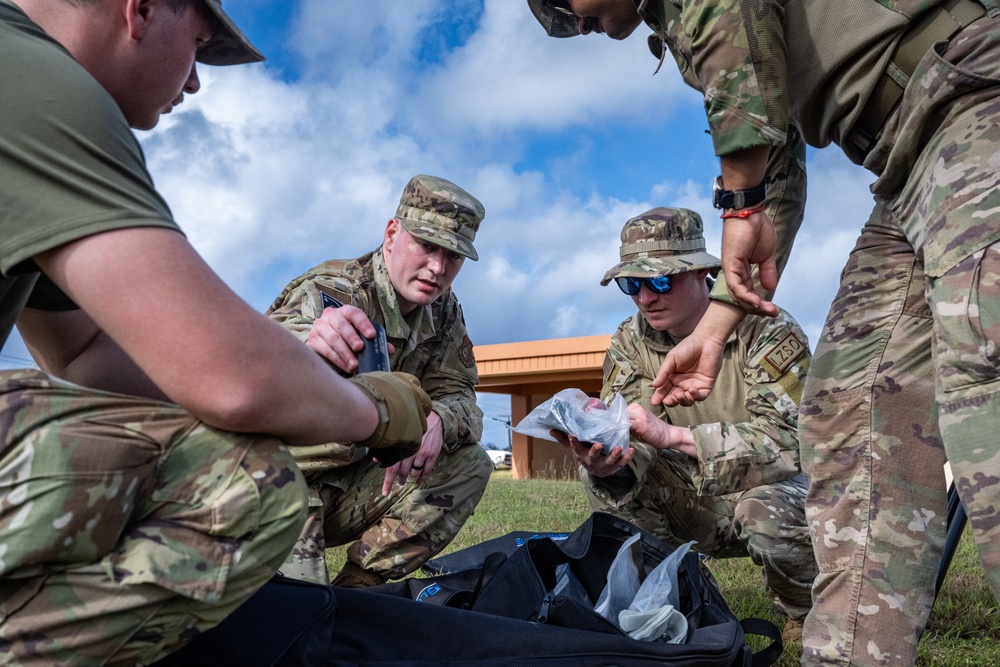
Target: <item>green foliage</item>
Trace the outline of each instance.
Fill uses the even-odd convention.
[[[971,535],[967,529],[959,546],[919,647],[918,667],[1000,666],[1000,615],[979,561]],[[586,519],[591,511],[578,481],[538,480],[513,480],[510,471],[496,471],[474,515],[444,553],[449,553],[516,530],[555,532],[571,531]],[[773,606],[764,593],[761,571],[748,558],[707,561],[707,565],[718,582],[737,618],[758,617],[770,620],[781,629],[786,620]],[[327,559],[331,572],[336,573],[344,562],[344,548],[327,550]],[[778,667],[796,667],[800,659],[794,649],[786,649]],[[763,647],[750,638],[755,651]]]

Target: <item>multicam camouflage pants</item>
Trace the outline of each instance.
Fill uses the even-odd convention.
[[[268,579],[290,549],[306,512],[305,482],[286,450],[275,439],[221,432],[203,425],[175,405],[83,389],[35,371],[0,372],[0,664],[39,667],[147,664],[177,648],[200,632],[218,623]]]
[[[676,547],[693,540],[695,551],[716,558],[749,557],[762,568],[769,597],[791,618],[804,618],[811,605],[810,588],[816,571],[804,509],[807,484],[802,474],[782,482],[759,486],[744,492],[717,496],[698,496],[689,475],[660,456],[650,468],[642,489],[627,503],[615,507],[594,494],[588,476],[581,470],[584,486],[593,509],[613,514],[629,521]]]
[[[282,573],[295,578],[324,582],[329,578],[325,560],[325,548],[351,543],[347,553],[347,560],[388,580],[403,577],[416,570],[450,543],[473,513],[487,486],[493,467],[484,449],[477,445],[467,445],[451,453],[442,452],[431,475],[420,486],[410,481],[404,485],[395,484],[389,496],[381,495],[385,472],[368,458],[341,467],[309,475],[310,499],[310,514],[297,543],[281,569]]]
[[[881,163],[877,205],[848,261],[810,369],[800,411],[802,463],[811,483],[807,511],[820,571],[814,587],[814,607],[805,624],[803,665],[907,665],[915,662],[917,642],[933,605],[936,570],[943,550],[946,518],[945,458],[950,462],[994,595],[1000,592],[1000,349],[1000,24],[984,18],[963,31],[946,47],[925,57],[871,159]]]

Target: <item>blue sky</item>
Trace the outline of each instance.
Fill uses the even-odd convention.
[[[632,302],[612,286],[601,288],[600,278],[617,260],[619,232],[626,219],[656,206],[686,206],[704,217],[709,251],[718,254],[721,225],[710,204],[711,181],[719,171],[706,130],[700,95],[684,85],[670,60],[654,75],[658,62],[647,52],[645,26],[621,43],[597,35],[561,40],[547,38],[522,0],[417,0],[389,3],[312,0],[227,0],[225,8],[269,58],[264,64],[227,68],[200,67],[203,89],[141,137],[151,173],[192,243],[233,289],[257,309],[264,310],[290,279],[326,259],[357,256],[375,247],[408,179],[419,172],[446,177],[479,197],[488,212],[476,242],[481,260],[466,263],[454,285],[476,345],[608,333],[633,311]],[[833,149],[809,152],[809,203],[806,218],[775,300],[801,322],[813,345],[836,288],[837,277],[871,207],[868,175]],[[506,397],[482,395],[487,443],[506,444],[508,438],[499,420],[510,414]],[[2,367],[23,366],[28,354],[16,337],[0,353]]]

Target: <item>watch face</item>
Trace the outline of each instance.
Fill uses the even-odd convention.
[[[721,182],[721,176],[719,176],[713,181],[712,194],[713,207],[717,209],[723,209],[721,198],[724,191]]]

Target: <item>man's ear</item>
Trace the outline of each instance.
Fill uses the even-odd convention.
[[[400,224],[396,218],[393,218],[388,221],[384,232],[383,245],[383,250],[386,251],[391,252],[394,241],[399,236],[400,228]]]
[[[137,41],[141,40],[144,36],[153,13],[158,6],[154,7],[157,3],[153,0],[122,0],[122,9],[125,13],[125,18],[129,31],[130,38]]]

